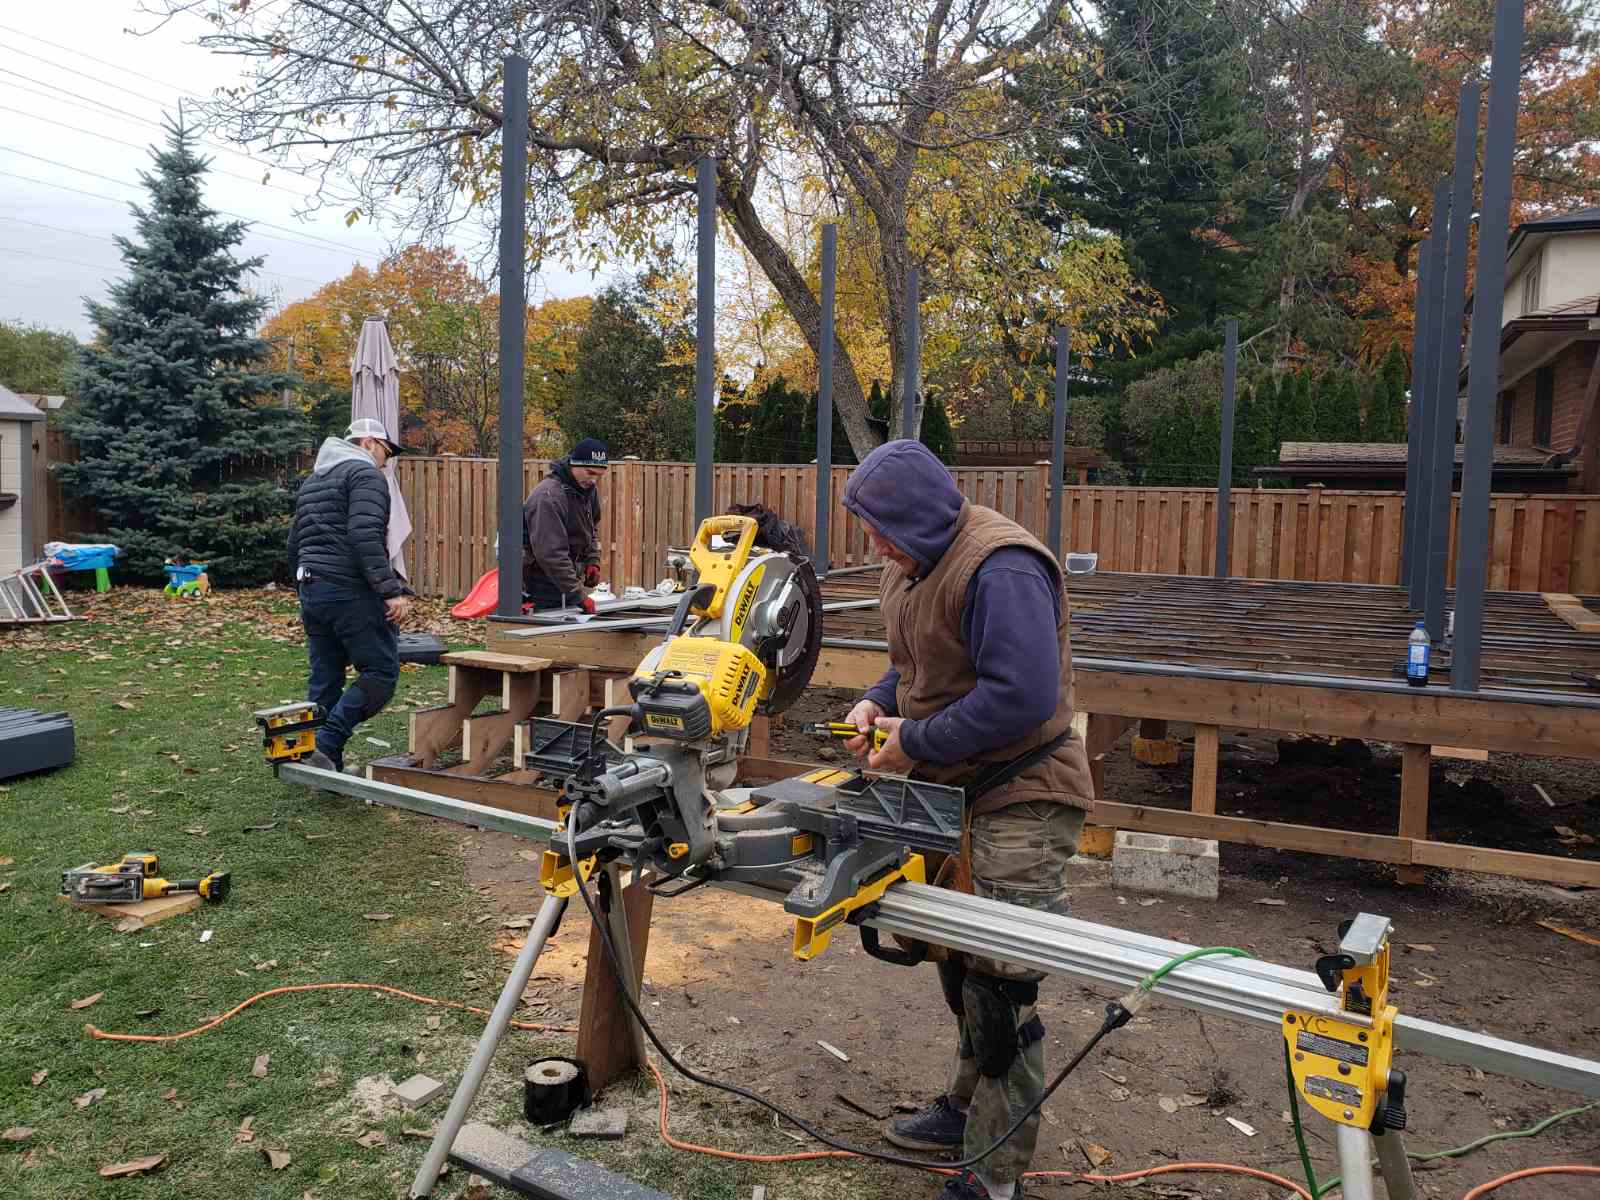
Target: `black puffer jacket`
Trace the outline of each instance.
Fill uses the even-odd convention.
[[[372,591],[385,600],[410,592],[392,568],[387,551],[387,532],[390,509],[389,487],[384,476],[364,454],[363,459],[342,461],[307,478],[298,493],[288,546],[291,569],[304,567],[316,581]]]

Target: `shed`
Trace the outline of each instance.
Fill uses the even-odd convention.
[[[42,436],[45,413],[0,384],[0,577],[4,577],[33,561],[37,552],[35,511],[44,498],[36,493],[34,463],[36,439]]]

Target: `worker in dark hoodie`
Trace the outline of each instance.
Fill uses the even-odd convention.
[[[306,762],[321,769],[344,770],[343,751],[356,726],[376,715],[392,697],[399,675],[398,626],[409,613],[411,591],[393,569],[387,545],[391,493],[381,468],[402,448],[377,419],[363,418],[353,421],[344,437],[325,439],[312,470],[297,495],[288,544],[289,559],[298,590],[310,664],[307,699],[324,707],[327,719],[317,733],[317,749]],[[357,678],[345,688],[346,667],[355,666]]]
[[[876,752],[865,735],[847,743],[872,769],[965,787],[970,834],[963,858],[953,863],[953,885],[991,899],[1061,914],[1068,911],[1067,870],[1094,794],[1085,747],[1074,731],[1068,604],[1062,571],[1046,546],[995,510],[966,501],[939,460],[919,442],[901,440],[878,447],[852,472],[843,505],[863,522],[874,550],[884,561],[879,601],[887,628],[890,668],[848,715],[864,735],[876,727],[890,736]],[[975,1155],[994,1143],[1044,1093],[1044,1028],[1035,1010],[1040,974],[992,959],[950,952],[937,965],[945,999],[958,1020],[958,1050],[948,1090],[921,1111],[895,1119],[884,1130],[889,1141],[904,1148]],[[1040,1119],[1037,1112],[997,1151],[943,1184],[938,1200],[1012,1200],[1035,1150]]]
[[[567,457],[552,464],[550,474],[533,488],[524,505],[524,592],[536,610],[574,606],[590,614],[596,610],[586,592],[600,583],[598,528],[601,508],[597,486],[609,466],[607,445],[598,439],[588,438],[579,441]]]

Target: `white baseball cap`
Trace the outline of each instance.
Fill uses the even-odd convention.
[[[388,446],[390,455],[404,453],[404,447],[388,434],[382,422],[374,418],[359,418],[351,422],[343,440],[353,442],[361,438],[371,438],[382,441]]]

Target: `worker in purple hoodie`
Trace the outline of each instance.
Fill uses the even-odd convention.
[[[1084,744],[1074,733],[1068,604],[1062,571],[1050,550],[1021,527],[992,509],[966,501],[941,462],[921,443],[902,439],[877,448],[852,472],[843,503],[864,524],[873,549],[884,561],[879,601],[887,628],[890,668],[848,715],[863,736],[846,743],[874,769],[964,787],[969,831],[953,884],[980,896],[1060,914],[1068,911],[1067,870],[1094,794]],[[948,1090],[921,1111],[892,1120],[884,1134],[903,1148],[975,1155],[1000,1138],[1045,1089],[1043,1026],[1035,1011],[1040,974],[1001,961],[949,952],[937,964],[944,995],[959,1024],[958,1051]],[[1037,1112],[999,1149],[943,1184],[937,1200],[1014,1200],[1038,1139]],[[873,752],[866,734],[876,727],[890,736]]]

